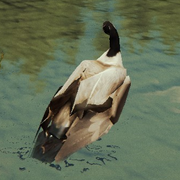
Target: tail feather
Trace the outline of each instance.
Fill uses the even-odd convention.
[[[62,146],[63,144],[63,140],[55,138],[54,136],[48,137],[46,137],[43,131],[38,135],[38,137],[36,141],[32,152],[31,157],[35,158],[43,162],[48,162],[50,163],[54,161],[56,155]]]

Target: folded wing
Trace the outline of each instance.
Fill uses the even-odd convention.
[[[55,158],[56,161],[60,161],[81,148],[95,141],[108,132],[113,125],[113,124],[117,122],[119,117],[121,113],[126,100],[129,89],[131,84],[129,76],[128,75],[123,83],[111,96],[113,100],[112,107],[109,109],[105,111],[100,113],[92,111],[89,111],[81,120],[77,117],[71,127],[66,134],[67,135],[67,139],[60,150],[57,154]]]
[[[124,68],[116,67],[112,67],[109,67],[103,71],[88,78],[83,80],[80,84],[76,95],[75,100],[72,111],[77,112],[75,111],[82,110],[91,109],[97,112],[103,110],[103,111],[111,106],[112,101],[110,97],[111,94],[119,87],[120,87],[124,80],[126,76],[126,71]]]
[[[105,65],[97,61],[85,60],[74,71],[66,82],[63,87],[60,87],[50,102],[46,110],[38,130],[38,132],[42,126],[44,132],[39,134],[33,151],[32,156],[40,160],[48,158],[49,153],[51,156],[51,160],[55,158],[56,161],[61,160],[79,149],[96,140],[104,134],[108,132],[112,125],[117,122],[126,100],[130,85],[130,81],[129,77],[126,77],[126,69],[119,67]],[[38,153],[39,158],[34,154]],[[41,147],[42,151],[38,151]]]

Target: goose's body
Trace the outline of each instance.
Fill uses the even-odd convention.
[[[32,155],[34,157],[41,160],[50,162],[54,160],[59,161],[88,144],[96,140],[104,134],[106,134],[112,126],[117,122],[123,108],[131,84],[129,76],[126,75],[126,70],[123,66],[120,50],[119,39],[117,32],[113,25],[108,21],[103,24],[104,32],[110,35],[110,48],[96,60],[84,60],[75,70],[62,87],[60,87],[52,99],[46,110],[38,130],[38,132],[42,126],[43,131],[38,136]]]

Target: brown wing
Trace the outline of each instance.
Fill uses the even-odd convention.
[[[90,111],[80,120],[78,118],[75,120],[75,124],[77,124],[71,128],[67,133],[67,139],[60,150],[57,154],[55,158],[56,161],[58,161],[62,160],[71,154],[75,152],[81,148],[95,141],[104,134],[107,133],[112,126],[113,125],[109,119],[108,116],[108,112],[99,113]]]
[[[115,124],[118,120],[119,118],[126,101],[127,96],[131,85],[130,77],[128,76],[127,76],[122,85],[118,88],[116,92],[114,92],[111,96],[113,99],[113,104],[111,110],[111,117],[110,119],[113,124]]]
[[[35,140],[41,127],[42,127],[46,135],[48,135],[48,128],[53,118],[51,117],[55,117],[66,103],[69,102],[70,102],[70,107],[71,109],[74,102],[74,101],[79,85],[82,80],[92,76],[97,73],[98,73],[104,70],[105,67],[99,62],[94,60],[84,60],[86,61],[82,61],[80,65],[78,66],[65,83],[64,85],[59,88],[50,102],[45,112],[37,131],[35,137],[34,142]],[[65,114],[67,114],[66,111]]]
[[[99,109],[99,105],[102,109],[103,105],[107,106],[107,108],[110,108],[111,104],[109,99],[111,94],[119,88],[123,82],[126,76],[126,69],[112,66],[97,74],[86,79],[82,81],[81,82],[76,95],[75,100],[73,107],[73,111],[75,112],[79,110],[86,109],[91,109],[92,106],[94,111],[96,111],[96,108]]]
[[[89,111],[82,119],[79,119],[78,116],[66,134],[67,135],[67,139],[58,153],[55,158],[56,161],[60,161],[81,148],[95,141],[100,137],[105,134],[109,131],[113,124],[117,122],[120,115],[124,106],[130,86],[131,83],[128,75],[125,80],[121,86],[110,96],[113,100],[112,107],[109,109],[103,112],[99,113],[93,111]]]
[[[33,153],[39,152],[38,157],[48,157],[49,153],[53,158],[55,157],[56,161],[63,159],[74,152],[88,144],[96,140],[101,136],[109,131],[112,126],[118,119],[124,105],[130,85],[130,79],[126,78],[124,82],[126,71],[125,69],[115,68],[106,66],[97,61],[90,61],[86,60],[79,65],[69,78],[61,89],[60,88],[51,101],[45,113],[40,125],[47,136],[42,135],[45,133],[40,133],[36,142]],[[72,116],[72,107],[76,110]],[[35,153],[31,156],[35,157]],[[43,150],[41,152],[37,149]]]

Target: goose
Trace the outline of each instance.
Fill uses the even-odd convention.
[[[63,160],[75,152],[89,144],[99,139],[103,135],[107,133],[118,120],[124,106],[129,90],[131,83],[130,78],[127,74],[126,70],[123,65],[120,48],[119,37],[117,30],[111,22],[105,21],[103,24],[103,30],[109,37],[110,46],[108,50],[103,53],[100,57],[95,60],[83,60],[80,64],[74,71],[63,85],[56,91],[45,112],[36,134],[34,142],[35,142],[32,153],[32,157],[45,162],[51,162],[55,160],[57,162]]]

